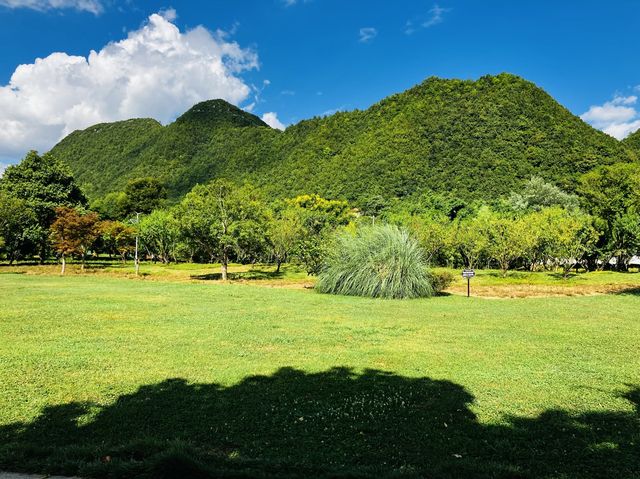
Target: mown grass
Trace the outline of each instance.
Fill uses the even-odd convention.
[[[538,272],[522,271],[511,271],[504,278],[499,270],[478,269],[471,283],[472,295],[483,297],[535,297],[591,295],[638,291],[640,287],[640,272],[623,273],[610,271],[572,273],[568,278],[563,278],[560,273],[545,271]],[[220,265],[215,264],[172,263],[168,264],[145,262],[141,263],[140,276],[135,278],[133,262],[124,263],[106,259],[90,261],[84,272],[76,262],[67,265],[67,275],[98,276],[103,277],[138,279],[149,281],[192,282],[221,282]],[[231,283],[247,283],[272,287],[295,288],[312,288],[316,282],[316,278],[308,275],[301,267],[291,264],[283,265],[280,273],[276,273],[275,266],[266,264],[245,265],[231,264],[229,268]],[[41,265],[33,263],[25,263],[12,266],[0,263],[0,275],[6,273],[36,275],[59,275],[59,265],[52,263]],[[447,271],[453,275],[455,281],[446,291],[455,294],[466,295],[466,280],[461,277],[461,269],[435,268],[434,271]]]
[[[308,290],[265,288],[249,284],[189,283],[137,281],[95,275],[59,277],[42,275],[0,274],[0,469],[110,477],[441,477],[526,478],[640,477],[640,326],[638,315],[640,296],[629,294],[574,297],[495,300],[452,295],[421,300],[394,301],[322,295]]]

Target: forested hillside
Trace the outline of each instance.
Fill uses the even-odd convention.
[[[634,154],[635,152],[636,158],[640,160],[640,130],[639,130],[627,137],[623,142],[626,148],[630,149]]]
[[[341,112],[327,117],[305,120],[281,132],[271,129],[258,118],[220,100],[199,103],[169,126],[163,127],[153,120],[132,120],[106,125],[98,125],[70,135],[53,148],[52,155],[68,163],[89,196],[94,198],[123,188],[129,179],[144,176],[154,176],[165,182],[173,199],[182,196],[194,185],[218,177],[249,180],[261,186],[274,197],[310,193],[359,202],[376,195],[388,198],[405,196],[427,189],[449,193],[465,199],[489,199],[507,193],[535,174],[572,191],[579,175],[599,165],[632,160],[638,156],[627,149],[634,139],[622,143],[586,124],[533,84],[514,75],[502,74],[468,81],[431,78],[411,89],[387,98],[363,111]]]

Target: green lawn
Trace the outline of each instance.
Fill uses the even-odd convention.
[[[110,477],[333,477],[640,478],[640,297],[636,294],[516,299],[481,299],[450,295],[425,300],[391,301],[325,296],[303,289],[271,288],[240,284],[155,282],[94,275],[59,277],[42,275],[0,274],[0,469]]]

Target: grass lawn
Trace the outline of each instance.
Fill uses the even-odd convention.
[[[622,294],[506,299],[468,298],[453,294],[425,300],[392,301],[326,296],[304,289],[263,288],[252,284],[132,280],[98,274],[96,275],[0,274],[0,469],[107,477],[237,477],[604,478],[640,478],[640,297],[631,285],[638,276],[578,277],[569,281],[624,285]],[[507,283],[488,272],[475,280],[477,286]]]

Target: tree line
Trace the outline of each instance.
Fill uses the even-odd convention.
[[[295,262],[303,266],[309,274],[317,274],[323,267],[328,248],[335,244],[337,233],[355,233],[363,225],[386,223],[401,227],[417,240],[429,264],[456,267],[497,267],[504,273],[513,268],[532,270],[550,269],[559,270],[566,276],[572,268],[580,266],[589,270],[611,267],[626,271],[632,257],[640,252],[640,175],[634,165],[621,163],[598,168],[582,176],[576,188],[577,195],[570,194],[536,176],[517,191],[491,202],[481,201],[469,202],[447,195],[424,192],[389,201],[375,194],[355,204],[311,194],[269,201],[261,189],[250,184],[221,179],[196,186],[177,203],[168,201],[166,188],[155,178],[141,178],[130,181],[122,192],[112,193],[89,203],[66,166],[54,157],[30,152],[20,164],[8,168],[0,181],[0,252],[10,263],[27,258],[59,258],[64,272],[66,260],[71,257],[79,259],[83,268],[87,256],[108,255],[125,261],[132,257],[137,237],[141,256],[165,263],[182,261],[220,263],[222,277],[226,280],[229,262],[273,263],[278,272],[282,263]]]

